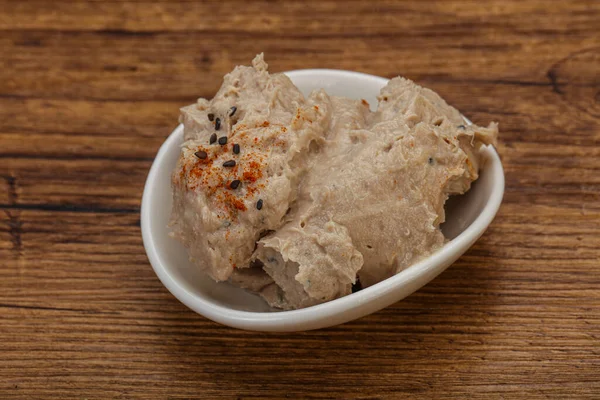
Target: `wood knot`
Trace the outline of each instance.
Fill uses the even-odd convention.
[[[573,53],[559,61],[551,67],[547,74],[552,84],[554,92],[558,94],[566,101],[580,110],[594,117],[600,117],[600,73],[600,47],[598,47]]]

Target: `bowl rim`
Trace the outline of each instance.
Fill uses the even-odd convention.
[[[340,313],[369,303],[387,296],[393,291],[417,281],[418,278],[434,273],[434,277],[447,267],[439,268],[449,259],[453,260],[450,264],[480,237],[495,217],[503,198],[505,181],[501,160],[493,146],[484,146],[483,151],[488,151],[488,159],[485,168],[491,168],[494,177],[490,199],[476,218],[465,230],[434,253],[393,276],[360,291],[328,302],[297,310],[262,312],[236,310],[217,304],[189,291],[170,274],[165,262],[157,250],[151,228],[153,196],[158,175],[162,161],[183,133],[183,126],[181,123],[169,136],[161,146],[152,164],[146,180],[142,197],[140,214],[143,243],[150,263],[156,274],[165,287],[181,302],[194,311],[216,322],[232,327],[249,330],[270,331],[292,331],[316,329],[333,324],[326,322],[337,316],[340,324],[361,317],[384,307],[371,310],[363,306],[363,311],[347,318],[338,318]],[[317,73],[324,75],[343,75],[372,80],[385,84],[389,79],[353,71],[324,69],[303,69],[285,72],[288,76],[307,76]],[[419,286],[408,294],[418,290]]]

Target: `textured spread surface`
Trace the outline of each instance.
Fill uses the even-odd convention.
[[[201,98],[196,103],[183,108],[184,140],[177,165],[172,173],[173,205],[170,227],[172,236],[184,244],[192,263],[216,281],[226,281],[257,292],[272,306],[285,309],[303,308],[349,295],[354,284],[367,287],[386,279],[440,248],[445,240],[438,226],[445,221],[444,204],[449,195],[464,194],[478,175],[480,146],[496,143],[497,127],[493,122],[488,128],[465,124],[463,117],[435,93],[401,77],[395,77],[379,92],[377,110],[372,113],[366,100],[329,96],[323,89],[313,91],[306,99],[284,74],[268,74],[264,55],[255,56],[251,66],[239,66],[225,76],[221,87],[212,100]]]

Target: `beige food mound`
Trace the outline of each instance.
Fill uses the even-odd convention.
[[[285,309],[303,308],[349,294],[357,280],[365,288],[393,275],[439,248],[445,240],[439,228],[445,218],[443,206],[449,195],[465,193],[478,175],[479,147],[483,144],[494,144],[498,127],[493,123],[488,127],[466,126],[459,112],[433,92],[401,77],[393,79],[381,90],[377,112],[371,112],[365,101],[329,96],[322,89],[305,98],[284,74],[268,74],[263,57],[259,54],[251,67],[239,66],[225,76],[223,84],[213,100],[199,99],[197,103],[181,109],[185,140],[173,179],[174,201],[171,224],[173,235],[184,244],[193,263],[217,281],[226,281],[260,294],[272,306]]]

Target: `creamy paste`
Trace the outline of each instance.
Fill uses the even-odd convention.
[[[449,196],[466,192],[478,175],[480,145],[496,143],[497,125],[493,122],[486,128],[465,124],[461,114],[433,92],[401,77],[393,78],[380,92],[377,112],[371,112],[366,101],[330,96],[322,90],[314,91],[306,99],[284,74],[269,74],[262,53],[254,59],[251,67],[239,66],[225,76],[221,88],[212,100],[201,99],[181,111],[185,140],[172,180],[173,189],[172,234],[186,246],[192,262],[217,281],[226,281],[261,295],[271,306],[284,309],[303,308],[347,295],[360,286],[367,287],[391,276],[440,248],[446,241],[438,226],[445,220],[444,204]]]

